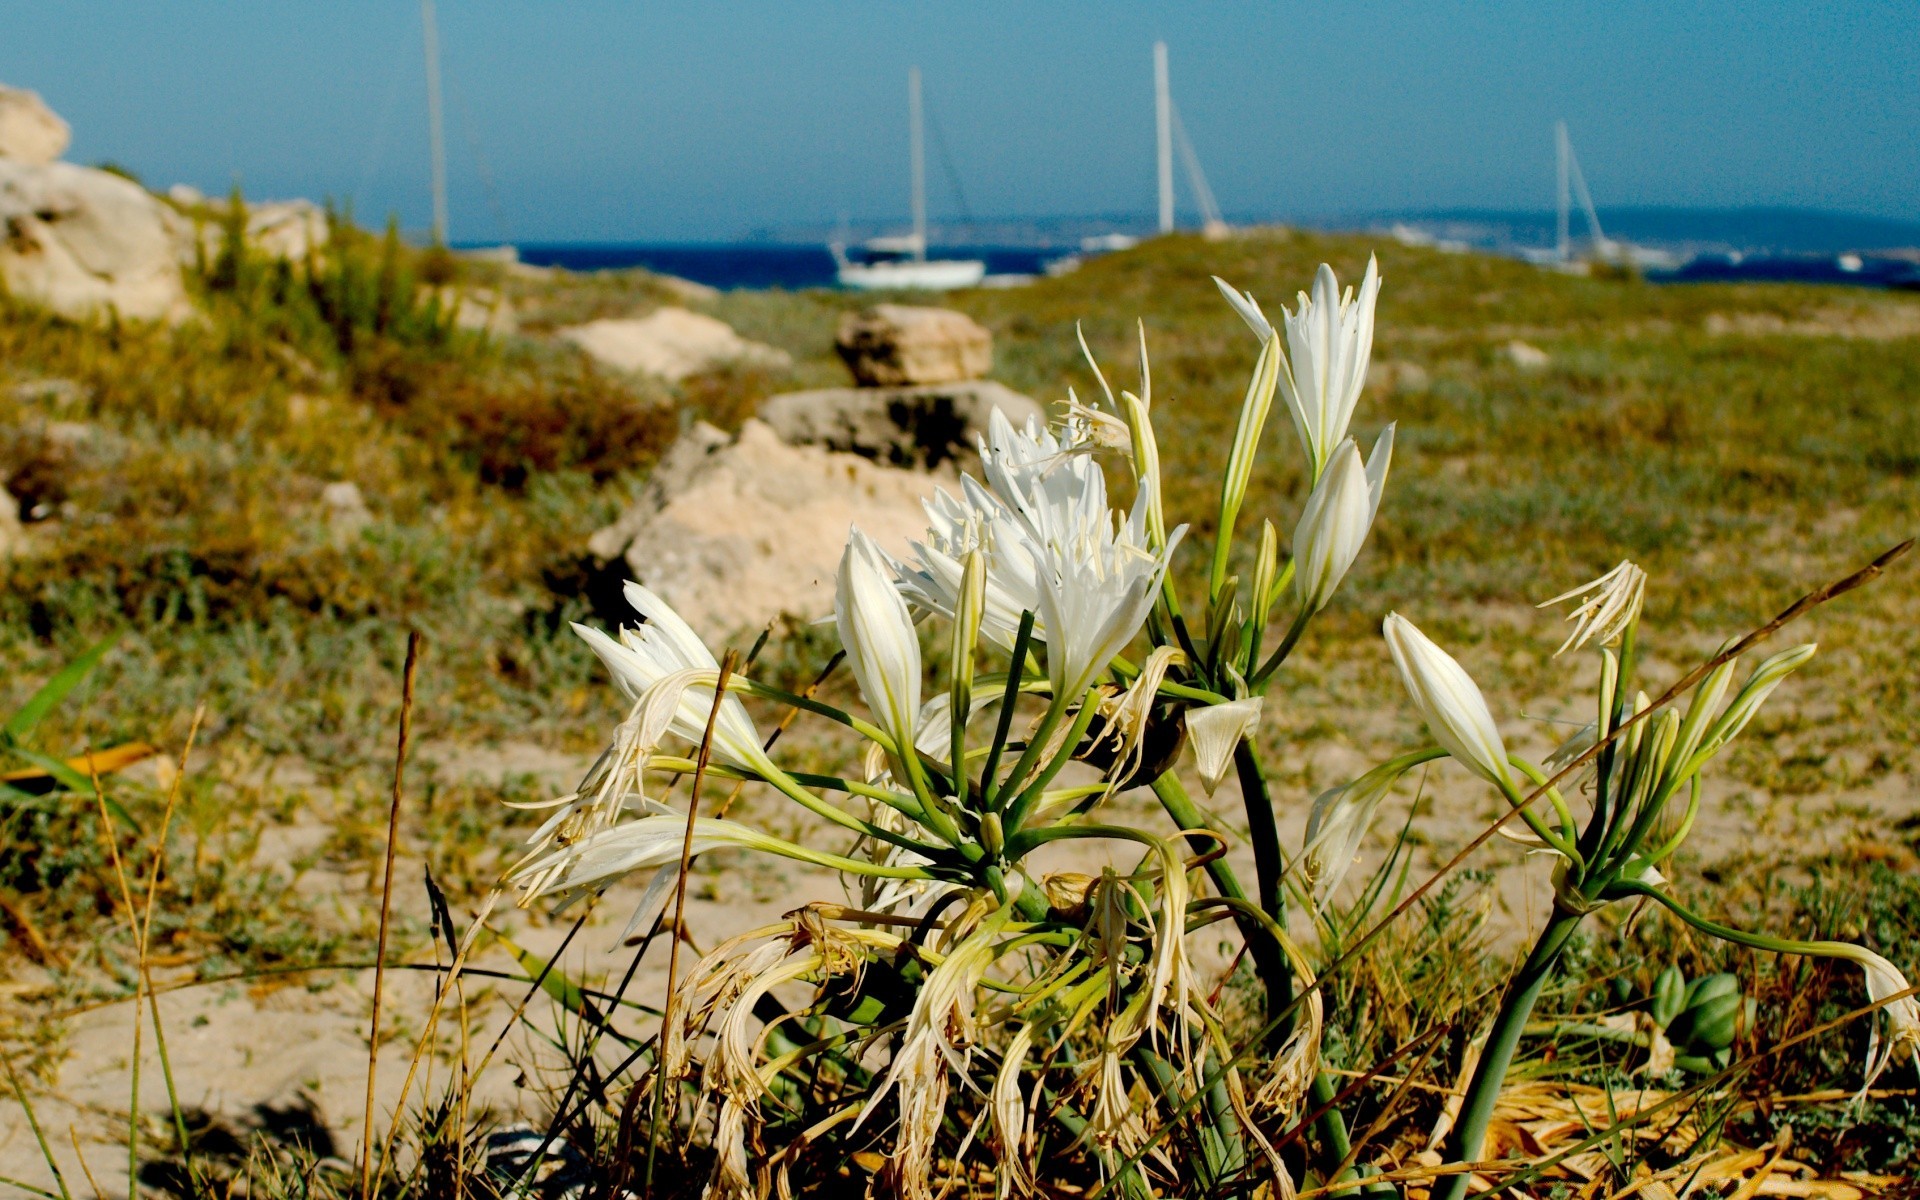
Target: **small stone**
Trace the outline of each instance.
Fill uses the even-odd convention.
[[[1513,364],[1523,370],[1539,370],[1547,368],[1551,363],[1551,357],[1547,352],[1524,341],[1516,339],[1508,343],[1505,349],[1505,354]]]
[[[372,523],[373,517],[357,485],[350,481],[333,481],[322,488],[321,501],[330,531],[336,541],[344,541],[352,538]]]

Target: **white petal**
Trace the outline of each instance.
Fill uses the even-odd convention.
[[[1186,713],[1186,726],[1194,750],[1197,769],[1206,792],[1211,796],[1225,777],[1231,766],[1233,753],[1237,745],[1257,729],[1263,704],[1263,697],[1254,696],[1243,699],[1190,710]]]

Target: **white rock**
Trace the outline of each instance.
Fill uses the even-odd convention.
[[[677,307],[665,307],[643,318],[602,319],[560,330],[558,336],[574,344],[599,361],[616,369],[651,374],[673,382],[733,361],[778,369],[791,366],[791,358],[784,351],[745,339],[721,320]]]
[[[921,504],[938,483],[935,475],[880,466],[859,456],[788,444],[763,422],[750,419],[734,439],[705,422],[697,424],[665,454],[641,498],[614,523],[592,535],[589,552],[602,563],[623,562],[630,575],[660,593],[693,627],[711,640],[749,632],[782,613],[805,620],[831,612],[835,572],[850,526],[855,524],[895,555],[905,555],[910,540],[923,536],[928,522]]]
[[[480,287],[461,287],[447,286],[435,290],[443,309],[452,308],[455,326],[464,330],[481,331],[496,336],[518,332],[518,315],[510,299],[496,290]]]
[[[373,517],[357,485],[351,481],[333,481],[324,485],[321,495],[321,502],[331,534],[336,542],[343,542],[350,539],[373,522]]]
[[[181,223],[174,211],[128,179],[110,173],[59,162],[38,165],[0,159],[0,279],[14,295],[41,303],[64,315],[79,317],[115,312],[126,318],[179,320],[190,311],[176,252]]]
[[[1505,348],[1505,354],[1514,365],[1524,370],[1543,370],[1551,364],[1551,357],[1547,352],[1522,340],[1512,340]]]
[[[860,386],[895,386],[945,383],[980,378],[992,367],[991,333],[962,312],[940,308],[884,304],[841,318],[835,347]]]
[[[184,208],[193,208],[208,204],[208,197],[199,189],[182,181],[168,187],[166,194],[169,200]]]
[[[70,129],[66,122],[53,112],[36,92],[0,85],[0,158],[38,165],[57,161],[69,146]]]
[[[1023,427],[1032,419],[1046,420],[1041,404],[994,381],[977,381],[895,388],[831,388],[783,394],[769,398],[761,406],[758,415],[786,441],[852,453],[896,466],[936,467],[949,460],[973,458],[994,409],[1003,412],[1014,426]]]

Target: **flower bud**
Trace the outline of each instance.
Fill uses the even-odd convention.
[[[1394,429],[1390,424],[1377,441],[1370,458],[1364,465],[1353,439],[1346,439],[1333,451],[1329,465],[1304,506],[1293,540],[1295,563],[1294,587],[1304,613],[1310,615],[1325,606],[1363,547],[1378,509],[1391,457]]]
[[[1410,622],[1391,612],[1382,626],[1393,660],[1404,684],[1436,741],[1457,761],[1506,791],[1513,789],[1505,746],[1480,690],[1463,668]]]

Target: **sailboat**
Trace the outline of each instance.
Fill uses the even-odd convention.
[[[1648,268],[1669,269],[1678,265],[1678,257],[1661,250],[1610,237],[1604,232],[1577,156],[1573,149],[1565,120],[1555,122],[1556,178],[1556,213],[1555,242],[1553,248],[1523,252],[1523,256],[1539,265],[1574,274],[1586,273],[1593,262]],[[1583,215],[1589,239],[1589,251],[1586,257],[1575,256],[1571,212],[1576,199]]]
[[[864,290],[947,290],[977,286],[986,275],[986,262],[975,259],[931,259],[927,258],[924,123],[920,70],[917,66],[909,69],[910,156],[913,231],[908,235],[869,239],[857,250],[858,260],[849,257],[845,247],[837,242],[829,246],[837,264],[837,280],[842,287]]]

